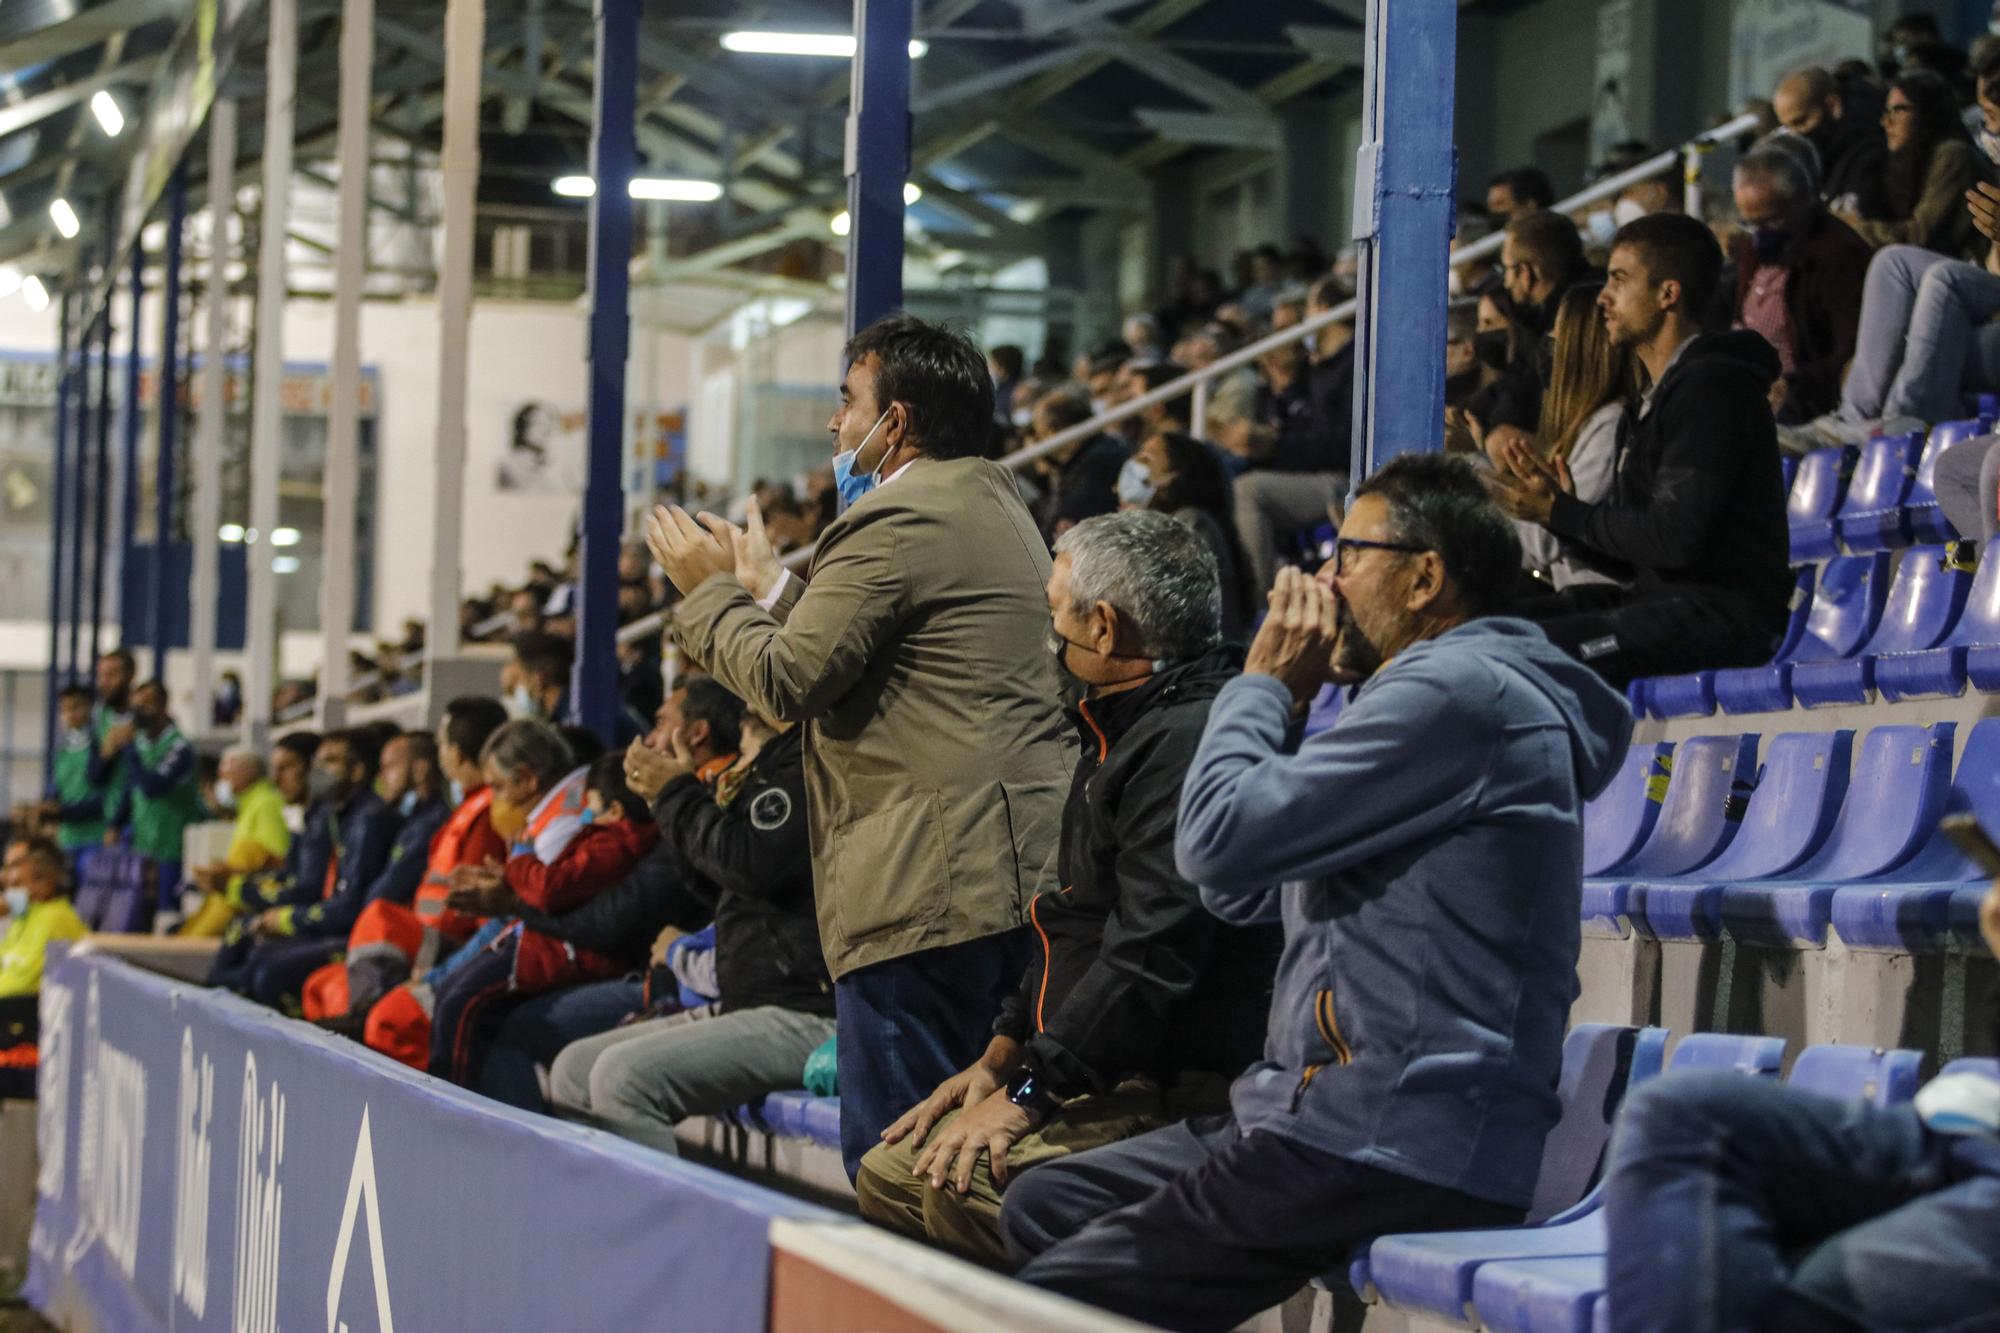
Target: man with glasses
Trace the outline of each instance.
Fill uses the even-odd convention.
[[[1169,1329],[1227,1329],[1280,1301],[1376,1234],[1517,1224],[1532,1199],[1545,1138],[1560,1110],[1555,1090],[1578,953],[1583,804],[1617,772],[1633,725],[1623,698],[1525,622],[1498,618],[1520,558],[1515,534],[1464,460],[1417,454],[1391,462],[1361,487],[1342,524],[1336,561],[1313,578],[1285,569],[1242,676],[1221,689],[1180,796],[1176,860],[1211,912],[1231,923],[1282,922],[1285,937],[1262,1058],[1232,1085],[1230,1114],[1195,1119],[1038,1167],[1007,1188],[1001,1226],[1025,1280]],[[1293,748],[1294,720],[1327,681],[1358,687],[1334,726]]]
[[[1509,224],[1501,252],[1502,277],[1523,337],[1517,337],[1514,358],[1505,371],[1487,426],[1489,450],[1511,441],[1527,444],[1538,424],[1543,391],[1547,386],[1543,342],[1553,331],[1555,316],[1568,289],[1595,276],[1585,255],[1581,235],[1575,223],[1566,214],[1539,211],[1520,216]]]

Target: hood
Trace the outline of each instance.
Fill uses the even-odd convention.
[[[1501,659],[1538,692],[1568,721],[1570,748],[1580,791],[1586,799],[1595,798],[1614,778],[1629,746],[1635,721],[1626,698],[1592,669],[1553,644],[1536,624],[1511,617],[1484,617],[1467,623],[1408,651],[1416,655],[1437,644],[1475,645],[1484,657]]]
[[[1691,341],[1662,381],[1663,388],[1682,376],[1698,369],[1708,373],[1719,370],[1741,373],[1753,379],[1760,392],[1764,392],[1783,373],[1778,353],[1760,333],[1746,329],[1699,336]]]

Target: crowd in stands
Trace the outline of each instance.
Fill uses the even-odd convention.
[[[1582,807],[1620,768],[1634,725],[1622,688],[1639,677],[1768,661],[1792,594],[1780,452],[1963,415],[1965,392],[2000,387],[2000,45],[1955,64],[1917,36],[1894,47],[1892,70],[1798,70],[1772,91],[1778,129],[1736,160],[1726,220],[1684,215],[1669,177],[1643,179],[1579,220],[1532,167],[1496,176],[1454,243],[1504,231],[1498,262],[1453,265],[1442,448],[1352,475],[1353,329],[1336,322],[1214,384],[1198,438],[1189,400],[1172,397],[1009,472],[994,457],[1056,436],[1347,298],[1352,281],[1310,247],[1250,253],[1230,281],[1178,259],[1160,301],[1067,367],[896,315],[856,335],[833,423],[834,464],[807,484],[660,508],[619,562],[621,620],[662,612],[688,669],[665,691],[653,635],[625,647],[617,735],[570,728],[576,561],[466,603],[466,635],[511,644],[500,696],[450,700],[433,731],[355,726],[227,752],[206,795],[194,750],[122,650],[63,696],[54,781],[37,823],[8,844],[0,998],[32,992],[46,944],[96,927],[65,900],[107,846],[141,858],[153,909],[219,944],[210,981],[489,1096],[677,1153],[676,1125],[801,1085],[839,1093],[842,1154],[864,1217],[1047,1287],[1167,1328],[1233,1328],[1382,1233],[1518,1224],[1527,1212],[1550,1127],[1580,945]],[[1903,1110],[1855,1107],[1744,1078],[1660,1077],[1624,1111],[1608,1164],[1613,1328],[1845,1327],[1903,1278],[1886,1259],[1928,1246],[1928,1282],[1987,1315],[2000,1254],[2000,1128],[1959,1140]],[[1966,536],[1995,526],[1996,435],[1955,449],[1938,488]],[[181,833],[213,812],[235,821],[223,859],[184,867]],[[1346,700],[1336,723],[1305,738],[1299,724],[1331,686]],[[420,631],[369,663],[393,694]],[[2000,956],[2000,885],[1981,922]],[[1296,533],[1334,524],[1322,559]]]

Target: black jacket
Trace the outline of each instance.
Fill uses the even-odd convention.
[[[1085,703],[1074,716],[1084,743],[1064,812],[1059,865],[1065,889],[1038,895],[1030,907],[1035,952],[1020,989],[1005,1000],[994,1032],[1026,1042],[1026,1060],[1046,1087],[1065,1098],[1114,1087],[1127,1076],[1142,1073],[1170,1082],[1178,1069],[1203,1070],[1233,1077],[1260,1055],[1283,932],[1276,926],[1231,927],[1209,914],[1174,864],[1174,834],[1181,789],[1218,690],[1238,672],[1238,652],[1223,648],[1159,674],[1134,690]]]
[[[1076,452],[1062,464],[1058,473],[1046,480],[1048,490],[1035,507],[1035,517],[1045,539],[1052,544],[1064,526],[1077,524],[1088,518],[1116,512],[1119,502],[1115,491],[1121,469],[1134,450],[1129,443],[1113,434],[1101,433],[1083,442]]]
[[[1888,154],[1885,137],[1877,119],[1855,114],[1851,105],[1847,114],[1810,138],[1821,159],[1821,199],[1831,208],[1856,214],[1864,218],[1879,219],[1892,216],[1886,189]]]
[[[769,741],[752,762],[739,790],[726,805],[718,805],[712,792],[691,776],[674,779],[655,798],[653,813],[667,839],[677,847],[688,870],[684,891],[710,899],[715,910],[717,980],[725,1010],[771,1005],[830,1016],[834,1010],[832,987],[822,950],[815,909],[802,758],[803,730],[795,728]]]
[[[663,838],[615,885],[568,912],[552,916],[523,905],[517,913],[529,927],[581,948],[592,950],[635,968],[644,966],[651,944],[662,927],[670,924],[690,933],[706,926],[712,918],[712,902],[688,890],[689,870],[671,839]]]
[[[1611,493],[1594,505],[1559,493],[1547,526],[1555,535],[1628,568],[1638,588],[1669,586],[1701,594],[1748,624],[1782,630],[1792,589],[1786,502],[1768,390],[1779,374],[1778,356],[1763,336],[1746,330],[1693,338],[1654,390],[1648,410],[1635,398],[1622,421]]]

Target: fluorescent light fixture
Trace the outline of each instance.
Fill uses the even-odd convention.
[[[90,103],[91,110],[107,137],[118,138],[125,124],[125,118],[117,102],[108,91],[100,90],[92,96]]]
[[[30,308],[38,312],[46,310],[50,303],[50,297],[41,279],[34,275],[29,275],[22,280],[22,293]]]
[[[906,206],[916,204],[923,196],[923,192],[920,186],[913,183],[906,183],[903,190],[903,196]]]
[[[243,541],[245,530],[242,525],[231,523],[225,523],[218,528],[217,537],[225,543],[237,543]]]
[[[758,31],[738,31],[725,34],[720,41],[724,49],[738,53],[784,55],[852,59],[856,52],[856,39],[849,34]],[[922,58],[929,50],[926,42],[913,39],[908,46],[911,58]]]
[[[844,237],[851,232],[851,215],[844,210],[831,219],[830,227],[834,235]],[[913,205],[923,197],[922,188],[914,183],[906,183],[903,190],[903,198],[906,206]]]
[[[293,556],[278,556],[273,559],[272,564],[273,572],[280,575],[290,574],[298,572],[301,566],[300,558]]]
[[[21,289],[23,285],[23,276],[18,268],[12,265],[0,265],[0,299],[10,296]]]
[[[272,530],[271,541],[274,546],[285,547],[298,545],[301,540],[301,534],[298,529],[289,527],[282,527]]]
[[[632,178],[628,185],[628,193],[632,199],[655,201],[710,202],[721,198],[722,188],[718,183],[694,179],[640,176]],[[595,195],[595,181],[587,175],[565,175],[552,182],[552,191],[559,196],[574,198],[589,198]]]
[[[80,233],[80,222],[78,216],[66,198],[58,197],[51,202],[48,211],[57,229],[65,239],[73,239]]]

